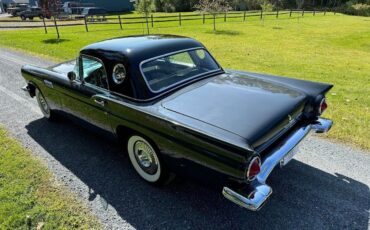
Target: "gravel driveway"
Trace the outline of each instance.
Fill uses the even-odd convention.
[[[220,191],[189,181],[181,180],[162,188],[152,187],[140,179],[130,166],[128,158],[116,143],[93,133],[68,121],[51,123],[42,118],[35,100],[26,96],[20,89],[25,83],[20,74],[20,67],[26,63],[42,66],[49,66],[52,62],[0,48],[0,122],[27,148],[44,161],[60,183],[64,184],[82,200],[101,221],[106,229],[258,229],[369,229],[370,201],[370,153],[351,147],[313,136],[309,137],[303,144],[300,152],[292,162],[281,170],[277,170],[271,175],[269,183],[275,191],[268,203],[258,212],[251,212],[240,208],[224,199]]]

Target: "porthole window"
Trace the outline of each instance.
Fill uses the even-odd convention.
[[[124,79],[125,81],[126,74],[126,70],[123,64],[116,64],[113,69],[113,73],[112,75],[114,83],[119,84],[123,83]]]

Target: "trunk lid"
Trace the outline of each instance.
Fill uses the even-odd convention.
[[[261,145],[281,131],[291,125],[295,119],[302,111],[307,98],[305,94],[297,90],[281,84],[245,75],[231,74],[221,74],[217,76],[188,87],[179,93],[162,102],[162,106],[168,110],[184,115],[243,137],[248,141],[248,144],[255,148]]]

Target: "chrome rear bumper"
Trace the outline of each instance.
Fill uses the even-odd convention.
[[[225,197],[229,200],[242,207],[254,211],[258,211],[263,205],[272,193],[272,188],[266,184],[266,180],[274,168],[281,162],[284,157],[288,155],[290,151],[294,149],[307,135],[311,130],[317,133],[321,133],[328,132],[332,126],[333,122],[329,119],[319,118],[315,123],[307,125],[302,127],[297,130],[286,139],[282,144],[277,147],[266,157],[261,166],[261,170],[256,179],[256,180],[251,183],[252,190],[247,197],[227,187],[224,187],[222,192]]]
[[[26,85],[21,88],[25,93],[27,96],[30,96],[30,90],[28,85]]]

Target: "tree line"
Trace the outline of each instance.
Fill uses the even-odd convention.
[[[307,9],[334,8],[338,8],[349,5],[360,4],[366,4],[370,5],[370,0],[221,0],[223,1],[215,0],[210,0],[206,3],[211,4],[214,2],[223,2],[227,4],[231,9],[236,10],[259,10],[263,9],[266,5],[270,6],[272,10],[279,8],[280,9]],[[193,11],[197,9],[196,6],[202,4],[203,0],[153,0],[149,2],[154,11],[161,12],[180,12]],[[140,1],[146,1],[144,0],[138,0],[136,4],[140,4]]]

